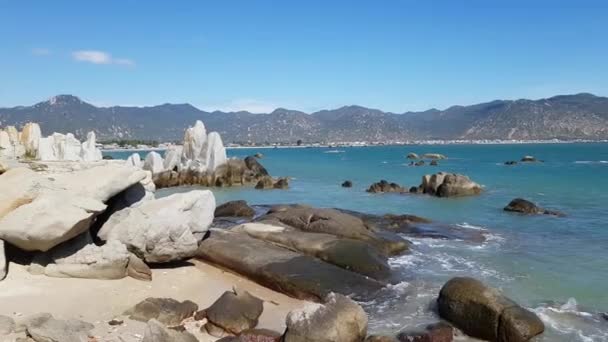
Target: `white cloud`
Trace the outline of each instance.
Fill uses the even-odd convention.
[[[72,52],[72,57],[77,61],[81,62],[85,62],[95,64],[112,64],[128,66],[134,66],[135,64],[133,60],[122,58],[115,58],[110,54],[106,52],[102,51],[94,50],[80,50]]]
[[[45,48],[33,48],[31,51],[31,52],[33,55],[42,56],[50,55],[51,53],[51,51],[49,49]]]
[[[269,113],[280,106],[276,105],[276,104],[258,100],[249,98],[243,98],[241,99],[237,99],[224,103],[219,104],[214,106],[203,106],[209,111],[218,110],[228,112],[248,111],[252,113]]]

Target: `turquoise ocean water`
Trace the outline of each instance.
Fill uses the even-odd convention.
[[[451,277],[458,275],[474,276],[499,288],[522,305],[534,310],[545,322],[548,329],[540,341],[608,341],[608,322],[599,314],[608,310],[608,144],[589,144],[460,145],[355,147],[341,148],[260,149],[234,149],[228,151],[229,156],[244,157],[259,152],[265,155],[261,161],[273,176],[291,176],[290,190],[256,190],[248,188],[212,189],[218,203],[241,198],[253,204],[302,203],[323,207],[337,207],[371,213],[414,214],[469,229],[488,229],[488,241],[481,245],[458,241],[412,239],[415,246],[412,254],[391,259],[391,265],[402,277],[402,282],[387,289],[387,293],[373,302],[363,304],[370,315],[370,329],[374,332],[392,332],[434,321],[433,303],[442,284]],[[407,187],[420,184],[422,175],[439,171],[464,173],[485,187],[485,193],[476,197],[445,199],[419,195],[368,194],[364,191],[371,183],[384,179]],[[501,209],[514,197],[522,197],[533,201],[544,207],[564,211],[568,216],[561,218],[546,216],[524,216],[505,212]],[[439,166],[410,167],[405,157],[409,152],[446,154],[450,159],[439,161]],[[518,160],[525,155],[533,155],[545,162],[504,166],[506,160]],[[178,191],[188,191],[190,187],[159,190],[159,196]],[[354,182],[353,188],[346,189],[339,185],[346,179]],[[117,158],[126,158],[128,153],[108,153]]]

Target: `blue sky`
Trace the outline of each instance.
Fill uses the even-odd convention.
[[[57,94],[73,94],[97,105],[146,105],[187,102],[204,109],[267,111],[279,106],[307,111],[356,104],[398,112],[481,102],[495,99],[538,98],[559,94],[585,92],[608,96],[608,2],[604,1],[323,1],[310,0],[302,1],[54,1],[0,0],[0,107],[35,103]]]

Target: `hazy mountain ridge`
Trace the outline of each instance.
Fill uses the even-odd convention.
[[[253,114],[245,111],[237,112],[205,112],[189,104],[165,104],[147,107],[97,107],[70,95],[60,95],[34,105],[0,109],[0,126],[13,125],[20,126],[30,121],[39,122],[45,135],[54,132],[73,132],[81,138],[90,130],[95,130],[100,139],[122,138],[127,139],[180,140],[186,127],[198,119],[203,120],[209,131],[218,131],[226,142],[294,142],[299,139],[309,142],[322,141],[330,142],[347,141],[388,141],[424,139],[608,139],[608,98],[587,94],[575,94],[536,100],[499,100],[467,106],[453,106],[444,110],[432,110],[399,114],[358,106],[346,106],[332,110],[324,110],[309,114],[303,112],[281,108],[267,114]]]

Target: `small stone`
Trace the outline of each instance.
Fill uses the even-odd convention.
[[[347,188],[351,188],[353,185],[352,181],[348,180],[346,181],[344,181],[341,186]]]
[[[113,319],[108,322],[108,323],[110,326],[114,326],[121,325],[125,322],[124,321],[119,319]]]

